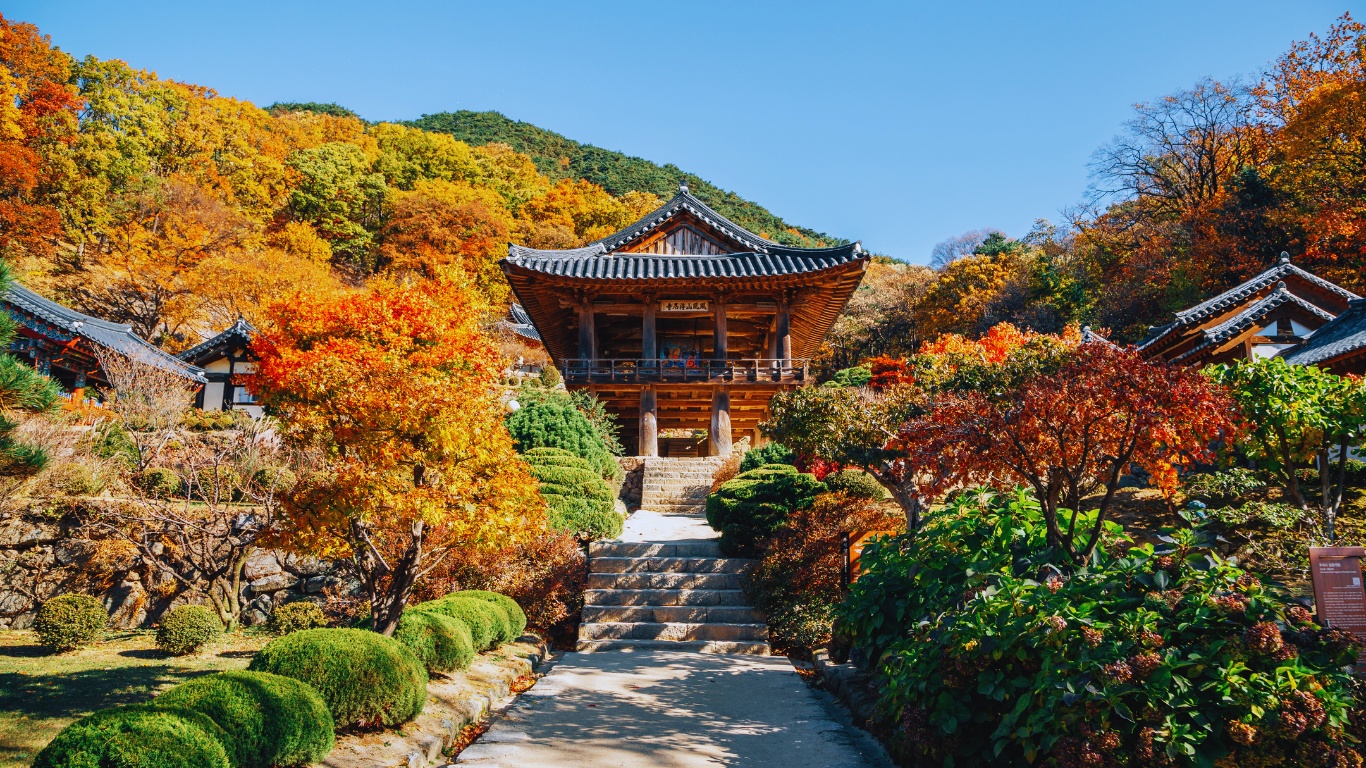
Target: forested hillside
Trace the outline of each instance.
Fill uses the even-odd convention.
[[[812,247],[848,242],[807,228],[791,225],[761,206],[722,189],[671,164],[661,166],[650,161],[578,142],[556,133],[525,122],[515,121],[497,112],[456,111],[427,115],[404,124],[428,131],[442,132],[475,146],[497,141],[531,157],[540,172],[552,179],[583,179],[600,186],[612,195],[620,195],[632,191],[650,193],[662,199],[672,196],[680,179],[686,180],[692,193],[722,214],[751,230],[773,240],[791,245]]]

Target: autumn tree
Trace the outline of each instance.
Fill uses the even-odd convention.
[[[922,482],[921,493],[932,498],[954,489],[980,485],[1024,485],[1033,489],[1041,505],[1050,544],[1071,562],[1085,563],[1100,541],[1120,480],[1135,466],[1147,471],[1164,494],[1175,492],[1178,466],[1212,458],[1212,443],[1235,438],[1234,404],[1221,389],[1194,371],[1144,359],[1134,351],[1098,342],[1081,345],[1057,372],[1028,376],[1016,388],[995,397],[976,390],[943,392],[934,397],[926,413],[905,423],[891,446],[903,451]],[[1099,493],[1095,515],[1083,523],[1083,503]]]
[[[399,275],[411,273],[429,279],[454,266],[473,276],[483,293],[498,304],[507,296],[507,285],[497,262],[505,255],[515,224],[501,197],[492,189],[476,187],[466,182],[418,181],[411,192],[398,193],[383,231],[383,243],[380,252],[386,268]]]
[[[392,633],[415,586],[456,548],[473,545],[502,546],[544,530],[544,508],[526,465],[517,458],[492,387],[499,366],[495,351],[478,327],[485,309],[476,290],[463,277],[402,283],[380,281],[364,292],[340,297],[277,302],[269,309],[267,327],[253,346],[261,361],[255,385],[264,405],[282,418],[289,442],[325,456],[325,469],[302,477],[283,503],[289,525],[280,543],[296,552],[349,559],[366,592],[376,631]]]

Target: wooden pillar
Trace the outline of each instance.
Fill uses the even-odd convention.
[[[792,354],[789,299],[786,293],[779,299],[776,323],[776,357],[781,360],[780,365],[784,371],[789,367]]]
[[[728,355],[726,306],[724,297],[717,297],[713,307],[714,326],[713,359],[720,361],[726,360]]]
[[[645,298],[642,327],[642,350],[641,357],[645,360],[654,361],[658,359],[657,334],[657,301],[655,296],[648,294]]]
[[[732,449],[732,433],[730,415],[730,395],[728,389],[723,386],[716,386],[713,391],[709,437],[709,455],[721,457],[729,456]]]
[[[767,444],[767,441],[758,427],[755,427],[751,433],[751,448],[756,449],[762,447]]]
[[[657,395],[653,385],[645,385],[640,391],[640,417],[638,455],[654,457],[659,455],[658,450],[658,428]]]
[[[578,349],[578,357],[582,360],[588,360],[596,358],[596,348],[595,325],[593,309],[593,298],[586,294],[581,300],[579,310]]]

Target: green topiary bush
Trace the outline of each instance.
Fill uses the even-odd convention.
[[[248,670],[277,674],[303,681],[316,689],[328,707],[338,729],[386,727],[391,728],[411,720],[421,712],[426,700],[427,674],[421,662],[403,645],[392,638],[362,629],[314,629],[291,633],[269,643],[254,656]]]
[[[879,501],[886,499],[888,494],[884,487],[870,475],[860,470],[846,469],[827,475],[823,481],[831,492],[842,492],[851,497]]]
[[[310,629],[324,628],[328,626],[328,620],[319,606],[312,602],[305,600],[288,603],[275,608],[267,625],[268,629],[275,634],[284,635],[292,632]]]
[[[163,616],[156,637],[156,645],[162,650],[173,655],[179,656],[193,653],[219,636],[223,630],[223,625],[219,617],[208,608],[198,605],[184,605],[173,609]]]
[[[499,627],[499,622],[508,623],[507,615],[499,611],[486,601],[468,598],[459,598],[449,595],[440,599],[419,604],[409,609],[441,614],[461,620],[470,629],[474,650],[478,652],[491,649],[497,644],[498,638],[511,631],[510,628]]]
[[[818,494],[826,491],[826,486],[810,474],[800,473],[791,465],[771,464],[744,472],[723,484],[716,492],[708,496],[706,504],[707,523],[720,533],[720,548],[729,554],[750,557],[758,556],[758,543],[785,522],[793,511],[808,507]]]
[[[740,472],[746,472],[766,465],[775,464],[792,465],[796,459],[795,453],[780,443],[772,442],[764,446],[751,450],[745,453],[741,461]]]
[[[136,475],[134,479],[135,486],[149,496],[156,498],[168,498],[173,497],[182,492],[184,485],[179,475],[171,469],[163,467],[149,467]]]
[[[156,698],[156,706],[192,710],[207,716],[225,731],[224,745],[235,768],[261,768],[307,764],[322,761],[333,748],[335,739],[333,718],[322,698],[310,685],[292,678],[261,672],[233,671],[199,677],[174,687]]]
[[[527,618],[521,606],[513,598],[497,592],[484,590],[461,590],[450,595],[456,597],[478,599],[496,603],[504,609],[511,620],[514,636],[509,641],[514,640],[525,632],[527,624]]]
[[[408,609],[403,614],[393,637],[413,652],[429,673],[467,669],[471,663],[475,652],[472,635],[465,621],[443,614],[412,609]]]
[[[570,533],[581,539],[592,540],[617,537],[622,532],[623,520],[615,510],[615,495],[611,487],[590,466],[586,460],[564,449],[543,447],[529,450],[522,456],[530,466],[533,475],[538,481],[549,512],[549,525],[554,530]]]
[[[52,598],[44,603],[37,612],[32,628],[38,635],[43,644],[59,652],[72,650],[92,644],[101,638],[109,620],[108,612],[100,602],[91,596],[80,594],[67,594]]]
[[[525,405],[508,416],[506,422],[518,451],[524,453],[535,448],[545,447],[560,448],[585,459],[593,471],[609,483],[620,477],[620,468],[606,444],[583,414],[568,401],[549,400]]]
[[[67,726],[40,752],[33,763],[33,768],[229,768],[232,764],[223,742],[228,736],[211,718],[192,710],[141,705],[100,710]]]

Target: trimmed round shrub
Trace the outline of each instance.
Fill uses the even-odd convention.
[[[772,442],[764,446],[745,452],[740,465],[740,472],[746,472],[769,464],[790,465],[794,464],[796,457],[794,452],[781,444],[776,442]]]
[[[137,474],[134,480],[134,485],[149,496],[156,498],[170,498],[182,492],[183,483],[179,475],[171,469],[164,467],[150,467]]]
[[[472,662],[475,651],[472,637],[469,627],[459,619],[439,613],[409,609],[404,612],[393,637],[412,651],[429,673],[467,669]]]
[[[517,601],[506,595],[497,592],[485,590],[460,590],[450,595],[455,597],[479,599],[489,602],[495,603],[504,609],[511,621],[515,637],[510,639],[514,640],[522,635],[527,627],[527,618],[524,611]]]
[[[542,490],[542,495],[547,504],[548,526],[551,530],[570,534],[582,541],[591,541],[617,538],[624,528],[624,519],[613,509],[605,509],[600,503],[590,502],[581,498],[551,493]]]
[[[416,605],[411,609],[449,616],[460,620],[470,629],[473,646],[476,652],[488,650],[495,646],[499,637],[506,633],[498,624],[507,621],[506,614],[500,612],[487,601],[449,596]]]
[[[824,482],[830,492],[842,492],[853,498],[865,499],[880,501],[887,498],[888,494],[884,487],[868,473],[859,470],[846,469],[826,475]]]
[[[193,710],[142,705],[135,705],[100,710],[67,726],[40,752],[33,763],[34,768],[229,768],[232,764],[224,745],[227,734],[209,717]]]
[[[81,594],[64,594],[46,601],[37,612],[32,627],[44,645],[52,648],[59,652],[72,650],[92,644],[100,639],[109,621],[108,613],[102,604],[92,596]]]
[[[323,760],[333,748],[335,739],[332,715],[318,693],[309,685],[296,679],[263,672],[233,671],[207,675],[181,684],[156,697],[155,705],[196,711],[211,718],[226,734],[223,743],[235,768],[263,768],[313,763]]]
[[[270,631],[281,636],[292,632],[310,629],[324,628],[328,626],[328,620],[319,606],[307,600],[303,600],[295,602],[288,603],[275,608],[267,625]]]
[[[580,456],[560,448],[544,447],[529,449],[520,455],[528,462],[540,466],[559,466],[590,469],[588,462]]]
[[[534,448],[547,447],[563,449],[585,459],[594,472],[606,481],[613,481],[620,475],[620,468],[607,446],[584,415],[571,402],[558,400],[529,403],[507,416],[506,423],[518,451],[524,453]]]
[[[720,533],[720,548],[729,554],[750,557],[758,555],[758,542],[767,537],[795,511],[809,506],[818,494],[826,491],[826,487],[811,474],[800,473],[791,465],[771,464],[744,472],[722,485],[717,492],[708,496],[706,504],[706,518],[709,525]]]
[[[210,502],[223,502],[240,500],[242,491],[242,476],[230,466],[219,465],[203,467],[195,475],[194,495],[199,499]]]
[[[156,645],[162,650],[173,655],[179,656],[193,653],[216,638],[223,632],[223,626],[221,620],[213,611],[201,605],[183,605],[170,610],[162,619],[156,637]]]
[[[261,493],[269,492],[277,494],[281,494],[290,489],[297,483],[297,474],[287,467],[268,467],[257,470],[252,476],[252,482]]]
[[[550,529],[570,533],[581,539],[592,540],[617,537],[622,532],[623,520],[615,510],[615,494],[609,484],[594,471],[586,460],[563,449],[542,447],[529,450],[523,455],[540,486],[540,490],[548,508]]]
[[[382,727],[391,728],[411,720],[421,712],[426,700],[427,672],[414,654],[398,641],[371,631],[358,629],[313,629],[291,633],[269,643],[253,657],[248,670],[282,675],[307,683],[318,692],[332,714],[337,729]]]

